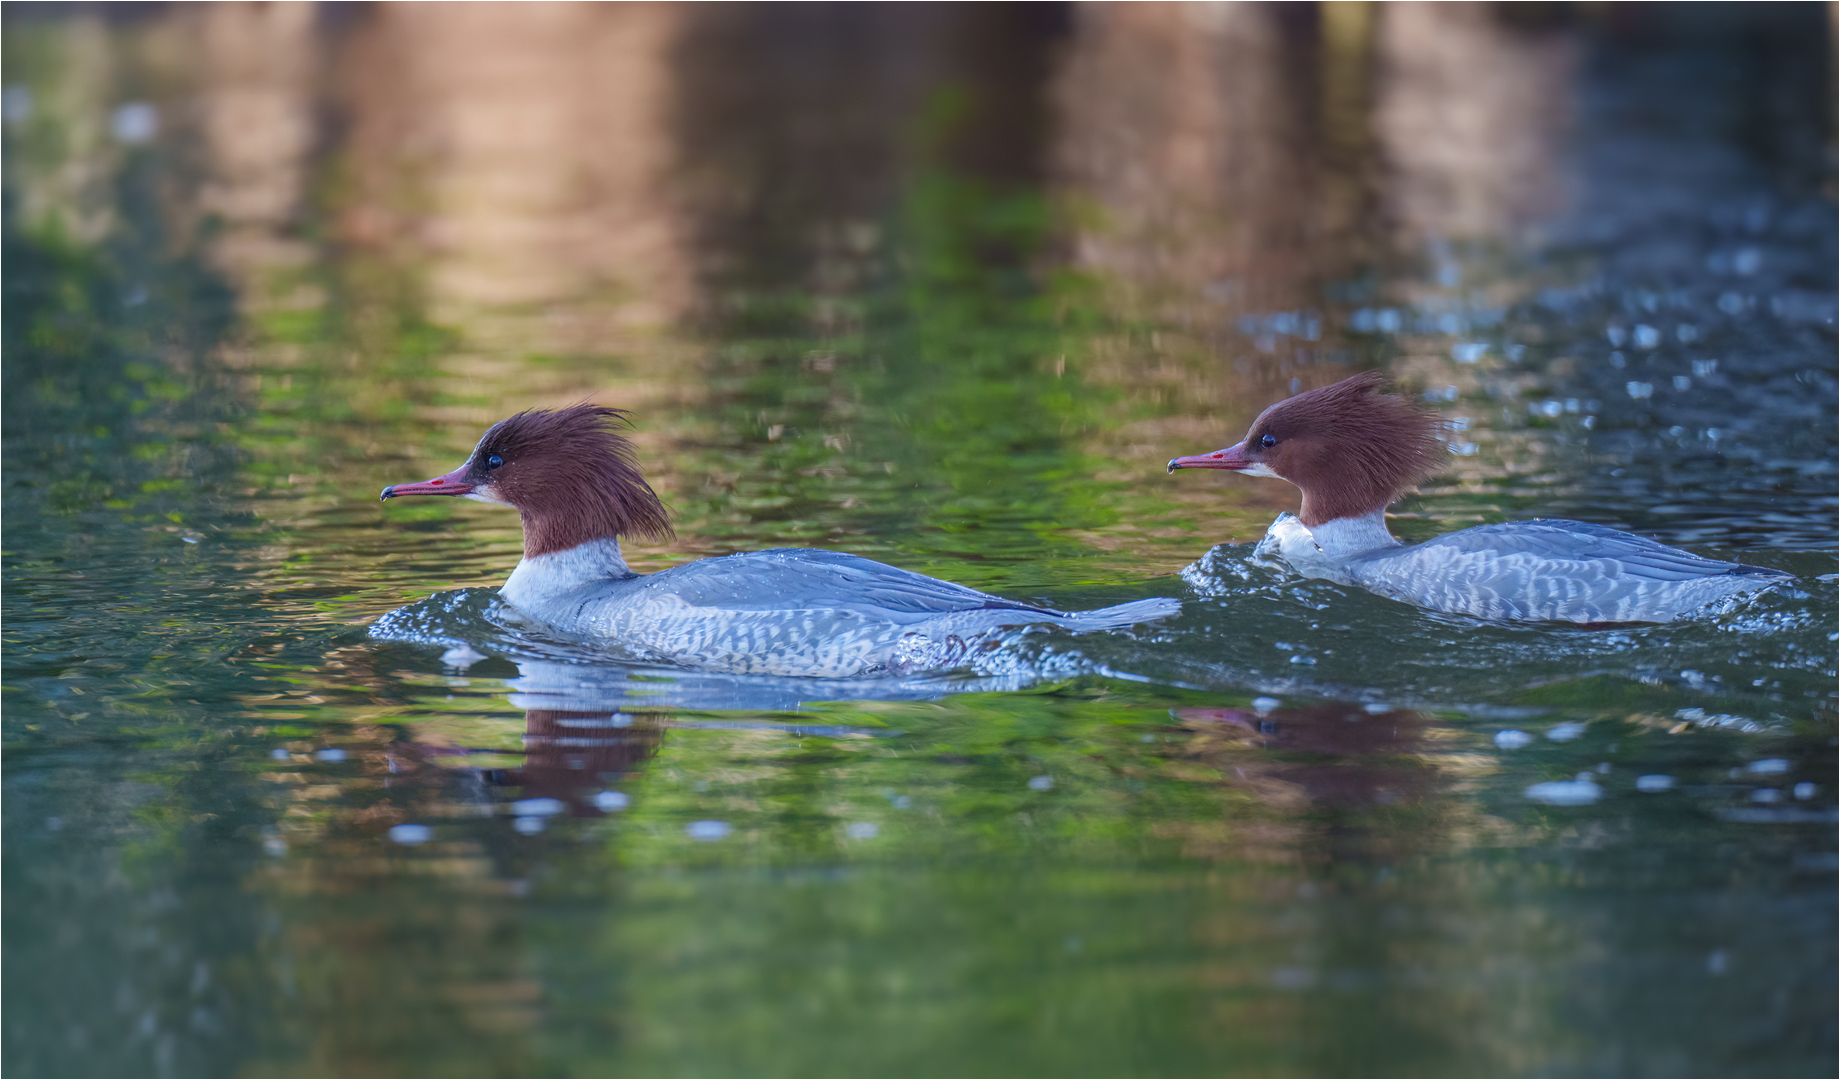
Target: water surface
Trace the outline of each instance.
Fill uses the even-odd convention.
[[[368,11],[176,5],[131,18],[9,12],[5,62],[5,1068],[21,1074],[1808,1074],[1834,1070],[1836,491],[1834,213],[1824,29],[1726,11],[1541,24],[1462,7],[1177,7],[800,9],[560,6],[536,16],[412,5]],[[1059,608],[1178,596],[1181,616],[1119,635],[1017,632],[970,668],[897,679],[771,680],[633,664],[507,627],[492,596],[519,553],[513,516],[460,500],[375,501],[381,486],[447,472],[498,417],[586,397],[632,410],[639,454],[678,522],[675,543],[628,548],[637,569],[764,546],[823,545]],[[1162,472],[1163,460],[1233,443],[1265,403],[1375,365],[1458,421],[1451,469],[1394,509],[1408,541],[1483,522],[1564,515],[1795,573],[1798,585],[1686,624],[1590,628],[1483,625],[1294,576],[1251,549],[1294,492],[1276,481]],[[407,607],[410,640],[378,640],[376,620]]]

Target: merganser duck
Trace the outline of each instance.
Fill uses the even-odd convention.
[[[1385,506],[1436,470],[1445,457],[1441,420],[1398,396],[1379,393],[1384,376],[1372,370],[1274,404],[1259,415],[1243,441],[1220,451],[1172,459],[1166,469],[1221,469],[1289,481],[1303,492],[1299,515],[1283,514],[1270,527],[1258,550],[1275,551],[1297,571],[1440,611],[1498,620],[1546,620],[1579,623],[1668,622],[1690,616],[1714,602],[1793,580],[1782,571],[1710,559],[1607,527],[1567,520],[1541,519],[1473,527],[1405,547],[1389,533],[1385,521]]]
[[[381,499],[412,495],[446,495],[514,506],[523,520],[523,557],[498,592],[517,612],[566,637],[613,644],[651,659],[738,673],[832,677],[902,673],[960,665],[983,638],[1000,629],[1045,622],[1076,631],[1119,628],[1168,616],[1181,607],[1175,599],[1146,599],[1095,611],[1072,613],[1016,602],[849,554],[813,549],[779,549],[695,560],[652,575],[635,574],[624,561],[618,537],[668,538],[672,533],[664,507],[641,475],[628,441],[614,429],[626,417],[623,411],[582,402],[556,411],[525,411],[491,426],[463,466],[441,477],[383,488]]]

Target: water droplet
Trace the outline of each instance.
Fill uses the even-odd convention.
[[[1525,796],[1532,801],[1559,806],[1575,806],[1595,803],[1601,796],[1603,789],[1589,779],[1575,781],[1552,781],[1534,784],[1525,789]]]
[[[34,102],[31,88],[22,84],[14,84],[5,87],[3,94],[0,94],[0,113],[8,123],[19,123],[29,119],[33,111]]]
[[[727,837],[733,829],[727,822],[718,820],[700,820],[688,824],[685,828],[687,835],[696,840],[707,842],[716,841]]]
[[[433,836],[433,828],[420,824],[399,824],[389,829],[387,834],[392,841],[404,845],[417,845],[431,840]]]
[[[115,109],[111,117],[111,132],[118,141],[129,144],[143,143],[150,140],[159,132],[159,113],[155,106],[146,102],[130,102]]]
[[[530,798],[516,801],[510,804],[511,813],[523,817],[545,817],[560,814],[566,810],[566,804],[560,800],[552,798]]]
[[[446,667],[463,671],[487,657],[468,646],[463,644],[451,648],[445,651],[440,658],[442,664]]]

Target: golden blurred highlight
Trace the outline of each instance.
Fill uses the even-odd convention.
[[[688,9],[671,4],[486,4],[380,5],[354,29],[344,57],[338,104],[348,116],[344,157],[352,186],[337,225],[341,239],[359,245],[408,244],[428,260],[424,283],[432,319],[462,321],[474,307],[534,306],[596,296],[612,309],[616,324],[660,324],[675,318],[688,302],[689,276],[681,245],[681,227],[666,185],[674,154],[665,123],[674,81],[670,52]]]

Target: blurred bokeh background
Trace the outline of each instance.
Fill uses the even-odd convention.
[[[1544,471],[1557,442],[1527,428],[1579,417],[1578,388],[1540,384],[1568,364],[1602,366],[1563,333],[1507,332],[1505,313],[1560,288],[1583,291],[1537,313],[1667,339],[1646,413],[1693,407],[1666,392],[1725,322],[1764,306],[1787,326],[1831,326],[1831,34],[1818,5],[1329,5],[249,5],[9,6],[7,216],[18,258],[89,258],[95,302],[160,321],[159,377],[205,382],[285,439],[272,466],[313,490],[347,454],[419,475],[511,408],[591,394],[639,412],[650,465],[683,515],[732,519],[732,492],[808,510],[764,514],[774,535],[821,536],[848,526],[812,520],[810,502],[837,503],[837,477],[760,483],[776,457],[721,471],[710,463],[773,430],[823,433],[798,464],[833,471],[908,451],[922,486],[997,487],[1058,534],[1085,527],[1132,534],[1130,567],[1172,570],[1192,553],[1197,530],[1145,547],[1175,505],[1229,516],[1200,535],[1247,535],[1289,492],[1265,485],[1169,485],[1146,479],[1141,464],[1227,440],[1274,397],[1379,362],[1419,385],[1537,400],[1534,412],[1476,418],[1469,486]],[[1096,478],[1157,491],[1151,502],[1051,478],[1069,452],[1105,459]],[[1661,429],[1726,430],[1715,393],[1689,415],[1652,416]],[[1594,256],[1621,274],[1606,294],[1566,262]],[[897,415],[913,437],[844,449]],[[1803,414],[1816,458],[1832,448],[1822,412]],[[1789,364],[1793,395],[1829,387]],[[947,519],[988,511],[948,497]],[[1509,373],[1451,360],[1510,358]]]
[[[358,4],[280,3],[4,5],[5,1070],[22,1073],[1777,1073],[1832,1072],[1835,435],[1835,5],[1829,3]],[[1024,641],[1007,681],[812,690],[597,669],[492,637],[469,671],[430,648],[367,641],[367,622],[434,591],[494,586],[518,557],[514,518],[449,499],[377,507],[378,488],[452,469],[486,425],[517,409],[586,398],[633,410],[642,461],[677,518],[678,540],[628,551],[639,570],[733,550],[820,544],[1062,607],[1180,594],[1184,620],[1130,641]],[[1477,627],[1247,567],[1243,545],[1296,499],[1283,483],[1161,473],[1163,460],[1230,444],[1269,402],[1372,366],[1449,415],[1453,466],[1396,509],[1406,539],[1511,517],[1570,516],[1797,572],[1804,588],[1708,626],[1584,632]],[[1556,809],[1525,793],[1587,771],[1603,778],[1603,802]],[[1495,737],[1510,724],[1557,733],[1524,749]],[[1635,794],[1635,775],[1668,775],[1670,794]],[[403,824],[432,826],[431,844],[387,840]]]

